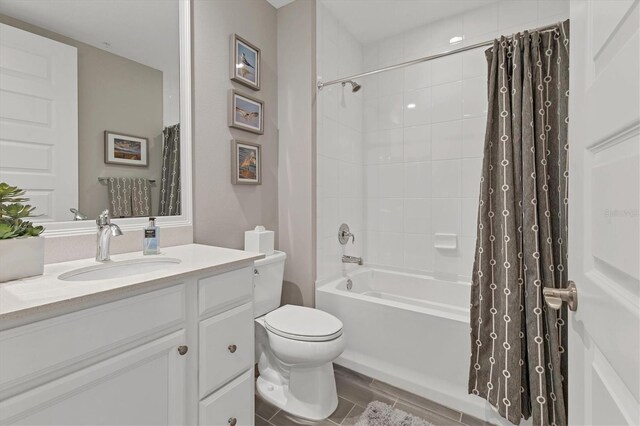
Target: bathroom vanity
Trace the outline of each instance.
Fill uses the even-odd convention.
[[[192,244],[163,249],[163,255],[143,256],[139,253],[116,255],[106,268],[91,259],[47,265],[43,276],[0,284],[0,424],[156,424],[253,425],[254,386],[253,361],[254,355],[253,262],[264,256],[247,252]]]

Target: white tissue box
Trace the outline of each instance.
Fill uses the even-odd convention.
[[[254,230],[246,231],[245,234],[245,240],[244,247],[245,251],[255,252],[267,255],[270,255],[274,253],[274,232],[267,230],[262,226],[257,226]]]

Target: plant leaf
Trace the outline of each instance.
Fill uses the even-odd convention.
[[[45,229],[41,226],[35,226],[30,222],[22,219],[33,217],[32,213],[36,209],[30,205],[21,204],[30,199],[23,197],[25,191],[17,187],[12,186],[4,182],[0,182],[0,239],[5,239],[34,236],[40,235]]]

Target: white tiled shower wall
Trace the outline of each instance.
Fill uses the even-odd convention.
[[[475,244],[479,181],[486,122],[487,67],[484,53],[485,47],[363,79],[364,113],[363,147],[365,200],[365,258],[371,263],[431,272],[437,275],[467,279],[471,273]],[[364,69],[374,69],[494,38],[498,36],[536,27],[568,18],[570,6],[566,0],[538,1],[506,0],[488,5],[461,15],[455,16],[364,46]],[[435,233],[457,234],[457,250],[434,248]],[[455,37],[463,37],[460,43],[449,43]]]
[[[360,79],[363,89],[355,95],[338,87],[331,93],[327,87],[319,96],[318,135],[318,280],[340,274],[339,258],[342,253],[336,239],[337,226],[344,221],[350,224],[358,237],[364,232],[364,245],[347,248],[364,257],[366,263],[426,272],[449,278],[469,279],[473,261],[479,178],[486,120],[486,66],[485,47],[413,66]],[[362,47],[319,2],[318,19],[318,73],[324,81],[390,65],[567,19],[569,15],[569,0],[502,0]],[[443,250],[434,248],[434,233],[457,234],[457,250]],[[463,37],[461,42],[450,44],[453,37]],[[362,57],[360,70],[355,61]]]
[[[342,254],[361,255],[363,238],[363,204],[364,190],[363,186],[362,147],[363,99],[362,92],[351,93],[350,86],[344,88],[339,85],[333,85],[318,93],[317,102],[317,280],[331,278],[339,275],[344,267],[341,261]],[[363,63],[362,46],[321,2],[318,2],[317,19],[317,70],[319,79],[326,81],[362,72]],[[355,244],[350,243],[345,248],[338,243],[338,229],[341,223],[347,223],[356,237]]]

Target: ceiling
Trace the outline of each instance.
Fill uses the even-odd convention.
[[[323,3],[360,42],[365,44],[393,36],[413,28],[451,16],[475,9],[495,1],[496,0],[322,0]]]
[[[286,5],[293,2],[295,0],[267,0],[269,3],[277,9]]]
[[[178,0],[163,0],[151,2],[144,0],[0,0],[0,12],[18,19],[124,57],[162,71],[174,74],[179,73],[179,33]]]

